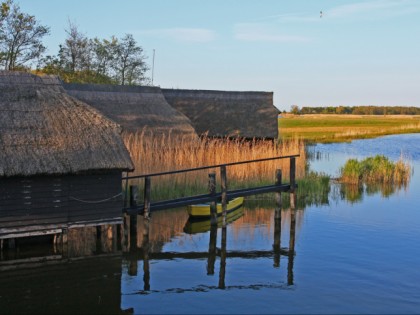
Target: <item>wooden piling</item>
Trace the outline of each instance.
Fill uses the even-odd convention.
[[[123,218],[122,237],[122,251],[124,252],[128,251],[129,237],[129,216],[125,214],[123,214]]]
[[[276,220],[280,219],[281,221],[281,216],[282,200],[281,193],[282,192],[278,191],[276,192],[275,193],[275,199],[276,203],[275,214],[275,218]],[[281,169],[277,169],[276,171],[275,178],[275,185],[281,186],[282,184],[282,173]]]
[[[130,185],[129,188],[129,207],[137,207],[138,203],[138,191],[139,193],[138,186],[136,185]]]
[[[144,204],[143,225],[143,239],[149,238],[150,222],[150,213],[151,193],[151,178],[147,176],[145,177],[144,196]]]
[[[290,192],[293,193],[295,192],[296,182],[296,159],[295,157],[291,157],[290,160]]]
[[[217,225],[217,205],[216,200],[214,200],[210,202],[210,219],[212,227],[214,225],[218,226]],[[215,195],[216,193],[216,174],[214,173],[209,173],[209,184],[208,182],[209,194],[211,195]]]
[[[296,208],[296,183],[296,161],[295,157],[291,157],[290,160],[290,205],[293,210]]]
[[[223,223],[223,227],[225,227],[227,223],[226,217],[227,219],[227,180],[226,165],[221,165],[220,169],[221,177],[221,201],[222,207]]]
[[[148,176],[145,177],[144,190],[144,215],[143,215],[145,219],[149,219],[150,215],[150,209],[151,197],[150,199],[151,193],[151,178]]]
[[[136,214],[131,214],[130,217],[130,222],[129,226],[130,230],[130,248],[133,249],[137,248],[137,237],[138,231],[137,233],[138,215]],[[129,204],[131,208],[137,207],[138,203],[138,194],[139,190],[137,185],[130,185],[129,188],[130,202]]]

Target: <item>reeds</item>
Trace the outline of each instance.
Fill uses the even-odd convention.
[[[401,158],[398,162],[391,162],[388,158],[382,155],[375,155],[377,156],[367,158],[363,160],[359,161],[356,159],[349,159],[346,163],[340,170],[340,181],[342,182],[355,184],[364,183],[370,184],[374,183],[376,184],[381,183],[385,184],[406,185],[410,179],[411,171],[411,166]]]
[[[130,153],[135,166],[135,171],[133,175],[147,174],[159,172],[177,170],[235,162],[296,154],[300,154],[296,164],[296,178],[302,178],[305,173],[306,157],[303,142],[297,139],[291,140],[280,144],[274,141],[264,140],[251,140],[206,138],[196,139],[166,136],[154,136],[144,132],[123,134],[124,141]],[[207,192],[208,173],[219,171],[215,169],[213,170],[196,171],[174,175],[167,175],[152,178],[152,199],[159,199],[173,197],[179,197],[193,194]],[[289,175],[289,159],[276,160],[227,167],[229,189],[262,184],[274,184],[275,170],[281,168],[283,173],[283,178],[287,179]],[[139,183],[141,188],[143,183]]]

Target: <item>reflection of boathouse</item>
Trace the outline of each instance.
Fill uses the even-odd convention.
[[[121,171],[131,170],[133,166],[129,155],[120,136],[120,127],[89,106],[69,96],[54,77],[39,77],[26,73],[10,72],[2,71],[0,77],[0,238],[6,238],[49,233],[56,233],[67,227],[121,222]]]

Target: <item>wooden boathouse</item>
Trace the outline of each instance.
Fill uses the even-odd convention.
[[[60,233],[71,227],[121,223],[122,192],[121,179],[122,171],[132,170],[133,166],[130,156],[122,140],[120,126],[102,115],[99,111],[68,95],[57,78],[49,76],[39,77],[28,73],[0,71],[0,239],[12,238],[44,234]]]

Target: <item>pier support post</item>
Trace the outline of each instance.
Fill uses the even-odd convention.
[[[296,161],[295,157],[291,157],[293,158],[290,158],[290,204],[291,210],[293,210],[294,211],[296,207],[296,192],[295,194],[296,186]]]
[[[215,225],[216,227],[217,225],[217,205],[216,200],[214,200],[210,202],[210,216],[211,226]],[[211,195],[215,195],[216,193],[216,174],[214,173],[209,173],[209,184],[208,182],[209,194]]]
[[[138,235],[137,229],[138,215],[136,214],[131,214],[130,217],[130,248],[133,249],[137,248],[137,233]],[[130,207],[137,207],[138,193],[138,186],[136,185],[131,185],[129,186],[130,198]]]
[[[145,177],[144,196],[144,210],[143,219],[144,217],[143,224],[143,238],[147,237],[148,239],[149,235],[150,215],[151,192],[151,178],[147,176]]]
[[[275,199],[276,203],[275,214],[275,218],[276,220],[279,219],[281,220],[281,216],[282,200],[281,193],[282,192],[278,191],[276,192],[275,193]],[[276,171],[275,178],[275,185],[280,186],[281,186],[282,182],[282,173],[281,169],[277,169]]]
[[[221,203],[222,207],[223,223],[223,227],[225,227],[227,223],[227,179],[226,166],[224,165],[222,165],[220,169],[221,175]]]

